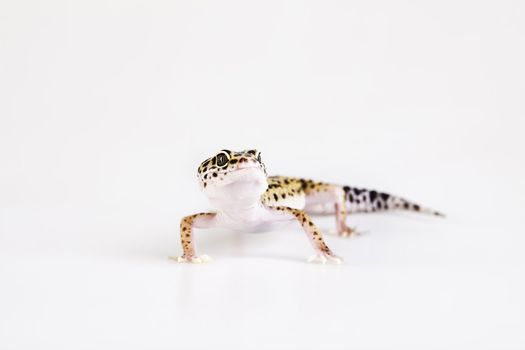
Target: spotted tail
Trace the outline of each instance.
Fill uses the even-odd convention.
[[[402,198],[391,195],[390,194],[373,190],[362,189],[346,186],[343,187],[345,194],[345,198],[348,204],[350,212],[373,212],[400,209],[418,212],[436,216],[444,217],[445,215],[432,209],[426,208]]]

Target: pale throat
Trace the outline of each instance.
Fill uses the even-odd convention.
[[[265,177],[232,182],[226,185],[218,184],[212,185],[205,193],[212,205],[220,212],[224,213],[227,217],[234,218],[241,218],[245,220],[253,216],[257,216],[259,211],[264,208],[261,199],[262,194],[266,191],[268,185]]]

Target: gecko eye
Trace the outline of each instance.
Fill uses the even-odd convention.
[[[223,166],[227,164],[228,162],[228,158],[225,153],[221,153],[216,156],[217,166]]]

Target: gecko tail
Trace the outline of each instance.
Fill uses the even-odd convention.
[[[354,187],[344,186],[345,198],[349,206],[349,211],[354,213],[359,212],[374,212],[392,210],[397,210],[397,209],[417,212],[440,217],[445,217],[445,214],[430,208],[427,208],[403,198],[386,193],[373,190],[363,189]]]

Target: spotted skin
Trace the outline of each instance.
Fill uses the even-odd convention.
[[[193,228],[224,228],[243,231],[267,231],[277,223],[292,221],[299,222],[316,252],[312,261],[341,263],[342,259],[336,256],[328,247],[324,241],[321,233],[312,220],[309,215],[322,214],[330,214],[335,216],[337,233],[341,236],[349,236],[357,232],[346,225],[347,213],[380,211],[398,209],[414,211],[439,216],[444,215],[399,197],[382,192],[294,177],[278,176],[268,176],[259,151],[253,149],[237,152],[224,149],[202,162],[198,168],[197,175],[201,189],[215,208],[214,212],[196,214],[184,217],[181,222],[181,240],[183,255],[174,259],[180,262],[201,262],[205,259],[196,256],[193,241]]]
[[[418,204],[412,202],[400,197],[394,196],[390,194],[373,190],[363,189],[354,187],[344,186],[343,189],[345,193],[345,201],[351,206],[351,212],[370,212],[383,211],[397,209],[419,212],[421,213],[443,217],[446,215],[432,209],[423,207]]]
[[[299,178],[295,178],[282,176],[269,176],[268,181],[269,185],[268,189],[262,197],[263,204],[272,205],[277,205],[287,199],[290,201],[294,200],[300,202],[303,197],[305,204],[299,209],[305,209],[308,213],[316,201],[316,197],[319,197],[323,205],[332,205],[330,212],[335,213],[337,233],[342,236],[348,236],[357,232],[346,225],[346,220],[348,209],[343,190],[340,186],[332,184]]]
[[[204,228],[208,225],[203,224],[216,216],[216,213],[199,213],[193,215],[187,216],[182,219],[180,225],[180,235],[181,243],[183,250],[183,254],[178,260],[182,262],[182,260],[189,261],[195,259],[199,259],[195,254],[193,239],[193,227],[200,227]]]
[[[333,253],[323,240],[322,235],[320,231],[313,222],[311,218],[304,212],[300,210],[288,207],[279,206],[277,207],[268,207],[279,212],[288,213],[294,216],[302,227],[307,236],[315,249],[321,253],[322,255],[335,262],[337,261],[341,262],[342,260]]]
[[[201,163],[198,169],[198,177],[201,188],[206,188],[211,183],[217,180],[222,180],[232,171],[236,169],[238,165],[250,161],[257,161],[265,175],[267,175],[265,166],[262,162],[260,152],[256,150],[251,150],[239,152],[235,152],[224,149],[219,152],[214,156],[207,159]]]

